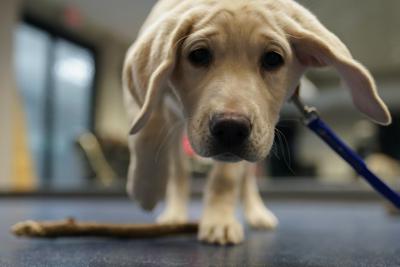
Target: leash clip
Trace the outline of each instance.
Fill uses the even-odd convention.
[[[303,117],[305,125],[306,124],[307,125],[312,121],[320,117],[319,116],[317,109],[314,107],[306,105],[301,99],[300,96],[300,85],[298,85],[293,95],[290,100],[291,100],[297,109],[299,110]]]

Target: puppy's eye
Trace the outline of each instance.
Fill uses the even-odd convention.
[[[271,51],[271,52],[265,52],[261,58],[261,65],[263,69],[269,71],[274,70],[280,67],[284,64],[284,60],[282,56],[279,53]]]
[[[195,66],[200,67],[206,67],[210,65],[212,60],[212,54],[210,50],[206,48],[201,48],[191,51],[188,57],[189,61]]]

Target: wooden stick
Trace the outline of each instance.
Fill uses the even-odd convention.
[[[72,218],[68,218],[61,221],[49,221],[45,222],[31,221],[32,220],[16,223],[11,229],[12,233],[17,236],[24,237],[50,238],[65,237],[78,237],[82,236],[91,237],[130,238],[151,238],[183,234],[193,234],[197,232],[198,228],[198,223],[170,224],[116,224],[108,223],[86,222],[77,222]]]

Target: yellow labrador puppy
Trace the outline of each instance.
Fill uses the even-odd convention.
[[[354,60],[345,45],[329,31],[307,10],[292,0],[161,0],[155,6],[143,27],[136,41],[128,51],[123,71],[124,93],[129,117],[132,123],[129,140],[131,153],[131,160],[127,188],[129,194],[146,210],[151,210],[166,194],[166,209],[159,218],[159,222],[170,223],[179,223],[187,220],[187,206],[189,191],[188,172],[181,148],[181,136],[186,131],[195,151],[201,156],[215,159],[215,165],[205,187],[204,209],[200,222],[199,239],[206,242],[221,244],[235,244],[243,241],[243,228],[235,217],[235,206],[240,195],[246,219],[251,226],[259,228],[274,228],[277,224],[277,219],[264,205],[258,191],[251,164],[264,158],[268,153],[274,138],[274,130],[282,105],[293,93],[301,77],[308,68],[333,66],[348,86],[355,106],[368,117],[380,124],[390,124],[391,118],[387,108],[378,95],[374,81],[370,74],[361,64]]]

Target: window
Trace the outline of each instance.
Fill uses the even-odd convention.
[[[28,22],[22,22],[15,31],[15,65],[18,85],[23,99],[28,122],[29,141],[37,172],[41,185],[65,189],[79,186],[84,182],[86,170],[82,156],[76,148],[76,140],[80,134],[92,129],[92,110],[95,69],[95,55],[93,50],[54,32]]]

